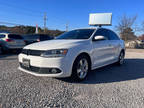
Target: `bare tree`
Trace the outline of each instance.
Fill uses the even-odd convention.
[[[120,16],[120,19],[117,26],[116,25],[116,30],[120,33],[124,31],[124,30],[128,28],[132,28],[132,27],[134,24],[137,18],[137,15],[133,16],[134,17],[129,17],[125,15],[124,14],[121,18]]]
[[[144,41],[144,35],[143,33],[140,37],[139,35],[139,39]]]
[[[142,31],[144,31],[144,22],[142,22]]]
[[[132,17],[129,17],[125,15],[123,15],[120,19],[116,27],[116,29],[120,34],[121,38],[126,41],[131,40],[135,40],[136,38],[133,28],[133,26],[137,18],[137,16],[136,15]]]

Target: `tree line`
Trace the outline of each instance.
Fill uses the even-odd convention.
[[[37,27],[31,26],[16,26],[10,27],[2,25],[0,27],[0,32],[6,32],[15,33],[23,35],[28,34],[35,34],[36,28]],[[47,29],[45,30],[39,27],[38,28],[38,32],[41,34],[47,34],[51,36],[57,36],[64,32],[65,31],[57,30],[53,30]]]

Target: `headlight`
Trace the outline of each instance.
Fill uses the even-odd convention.
[[[63,57],[67,54],[68,50],[66,49],[57,49],[53,50],[49,50],[41,54],[42,57]]]

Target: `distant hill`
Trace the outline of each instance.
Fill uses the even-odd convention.
[[[7,32],[21,34],[34,34],[35,32],[35,27],[33,26],[18,26],[10,27],[2,25],[0,27],[0,32]],[[55,36],[59,35],[65,31],[56,30],[52,30],[46,29],[45,33],[43,29],[39,27],[38,32],[39,30],[39,33],[43,34],[47,34],[51,36]]]

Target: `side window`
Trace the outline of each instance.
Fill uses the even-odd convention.
[[[52,36],[50,36],[51,41],[53,39],[55,38]]]
[[[0,38],[5,38],[5,35],[1,34],[0,33]]]
[[[103,29],[98,29],[95,34],[94,36],[100,36],[98,35],[103,36],[108,40],[109,39],[109,35],[107,30]]]
[[[49,38],[45,35],[40,35],[40,40],[43,41],[48,39]]]
[[[114,32],[109,30],[109,39],[112,40],[120,40],[116,33],[114,33]]]

